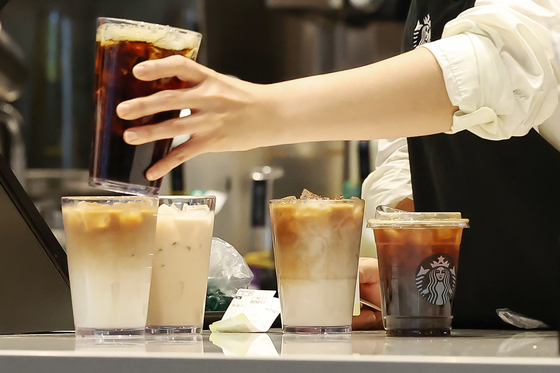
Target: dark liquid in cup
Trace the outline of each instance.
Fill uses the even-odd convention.
[[[140,81],[133,76],[132,69],[135,65],[145,60],[162,58],[178,54],[186,56],[194,55],[192,49],[168,50],[143,41],[98,41],[95,68],[95,93],[94,97],[96,108],[94,135],[90,168],[90,178],[157,188],[161,186],[161,179],[149,182],[144,173],[156,162],[169,153],[173,139],[167,139],[136,146],[125,143],[123,139],[123,132],[128,128],[159,123],[179,116],[179,110],[160,113],[129,121],[120,119],[116,114],[116,108],[119,103],[134,98],[148,96],[159,91],[169,89],[185,88],[188,83],[175,78],[170,78],[149,82]]]
[[[452,314],[452,304],[456,281],[459,250],[463,228],[446,227],[441,228],[379,229],[374,229],[378,255],[381,285],[384,325],[389,335],[445,335],[450,334]]]

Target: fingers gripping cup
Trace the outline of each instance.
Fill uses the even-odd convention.
[[[145,177],[145,173],[153,164],[167,155],[171,147],[172,139],[165,139],[141,145],[130,145],[124,142],[123,133],[127,128],[155,124],[179,117],[180,110],[169,111],[147,116],[134,120],[122,120],[116,114],[117,105],[126,100],[151,95],[162,90],[186,88],[188,83],[175,77],[150,81],[141,81],[135,78],[132,72],[133,67],[143,61],[157,59],[175,55],[181,55],[194,60],[199,50],[201,35],[195,32],[166,26],[135,21],[110,18],[99,18],[96,38],[97,46],[97,53],[95,65],[95,118],[90,170],[89,185],[121,193],[144,195],[158,195],[162,180],[150,181]]]
[[[363,200],[357,198],[347,199],[330,199],[318,196],[304,190],[300,199],[290,197],[270,201],[270,210],[276,271],[278,282],[283,332],[306,333],[334,333],[349,332],[351,328],[354,298],[357,274],[364,204]]]
[[[147,324],[147,332],[152,335],[191,335],[202,331],[207,290],[208,275],[214,219],[215,203],[215,196],[166,196],[160,198],[156,233],[156,237]]]
[[[459,252],[463,229],[468,227],[468,219],[463,219],[460,213],[422,213],[402,211],[385,206],[378,206],[375,219],[368,220],[368,227],[373,229],[377,248],[382,298],[382,313],[384,326],[389,335],[446,335],[450,333],[452,317],[452,304],[457,278]]]
[[[117,337],[138,335],[143,337],[146,323],[151,276],[152,256],[156,226],[158,199],[154,197],[62,197],[63,222],[65,227],[71,294],[76,336],[102,336]]]

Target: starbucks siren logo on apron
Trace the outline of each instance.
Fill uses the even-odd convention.
[[[443,253],[438,253],[424,259],[417,269],[416,274],[416,286],[421,296],[427,301],[436,305],[443,305],[449,302],[453,295],[455,289],[456,279],[456,266],[453,259],[449,254]]]
[[[429,13],[423,20],[418,20],[415,28],[413,34],[413,42],[414,48],[424,44],[431,42],[431,31],[432,27]]]

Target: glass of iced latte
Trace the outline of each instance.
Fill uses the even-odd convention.
[[[164,112],[129,121],[120,119],[115,112],[118,103],[138,97],[148,96],[162,90],[182,88],[186,88],[188,83],[175,77],[146,82],[136,79],[131,71],[135,65],[143,61],[162,58],[174,55],[181,55],[194,60],[197,55],[201,40],[201,34],[187,30],[143,22],[110,18],[99,18],[96,38],[97,46],[97,53],[95,65],[95,117],[89,185],[121,193],[144,195],[157,195],[161,184],[161,179],[154,181],[146,180],[145,173],[148,168],[170,152],[172,138],[141,145],[129,145],[123,141],[123,133],[127,128],[154,124],[179,117],[180,110]]]
[[[152,254],[155,237],[158,201],[158,197],[62,197],[63,224],[65,230],[72,302],[76,336],[110,337],[143,336],[145,331],[152,268]]]
[[[373,228],[377,249],[382,299],[382,314],[384,326],[389,335],[420,335],[427,336],[448,335],[451,329],[452,313],[452,303],[456,286],[460,246],[463,229],[468,226],[468,219],[463,219],[460,213],[426,213],[401,211],[385,206],[377,206],[376,218],[368,220],[368,227]]]
[[[276,271],[278,283],[283,331],[290,333],[341,333],[350,332],[351,328],[364,206],[364,201],[357,198],[348,199],[338,198],[330,199],[318,196],[304,190],[300,199],[289,197],[270,201],[270,210]]]
[[[201,333],[204,319],[205,306],[210,255],[214,220],[215,196],[161,196],[157,224],[147,326],[147,334],[161,336],[170,335],[177,336]]]

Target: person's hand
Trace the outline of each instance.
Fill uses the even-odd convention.
[[[378,263],[377,259],[371,258],[360,258],[359,265],[360,289],[360,297],[376,305],[380,305],[381,303],[380,285]],[[382,320],[381,313],[370,309],[366,306],[362,306],[360,316],[353,316],[352,329],[356,330],[382,329]]]
[[[124,139],[128,144],[136,145],[186,134],[190,135],[190,139],[172,150],[168,156],[158,162],[147,172],[146,177],[150,180],[158,179],[175,167],[201,153],[206,152],[244,150],[266,145],[266,139],[272,137],[267,129],[269,122],[265,119],[270,116],[263,101],[265,86],[250,83],[217,73],[183,56],[172,56],[167,58],[146,61],[135,66],[133,72],[136,78],[146,81],[150,81],[174,76],[189,83],[190,88],[162,91],[146,97],[137,98],[118,104],[117,113],[122,119],[131,120],[164,111],[190,109],[192,114],[186,117],[166,121],[160,124],[130,128],[124,134]]]

